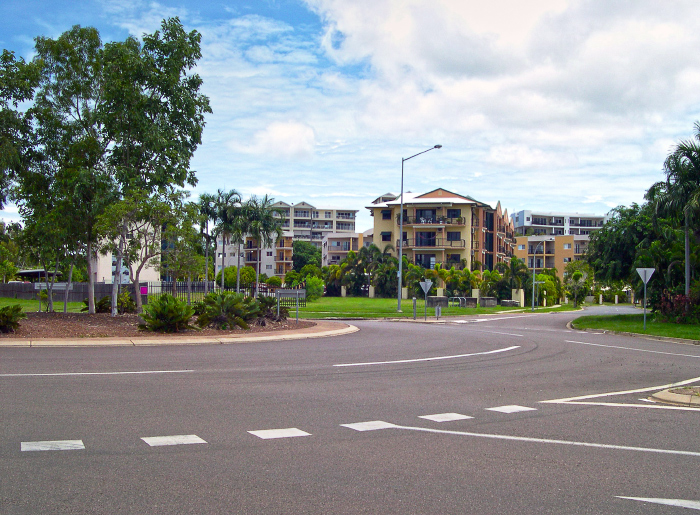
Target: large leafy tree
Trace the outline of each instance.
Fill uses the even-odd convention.
[[[299,240],[293,242],[293,270],[300,273],[303,267],[309,264],[313,264],[319,267],[322,265],[322,256],[320,248],[319,248],[311,243]]]

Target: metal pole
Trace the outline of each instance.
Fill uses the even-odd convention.
[[[397,279],[398,287],[397,298],[398,296],[397,308],[397,312],[402,312],[401,308],[402,290],[402,253],[403,231],[403,192],[404,170],[404,163],[406,159],[402,158],[401,175],[400,209],[400,223],[399,238],[398,253],[399,265]]]
[[[644,277],[644,318],[643,329],[646,330],[646,313],[647,293],[647,283],[646,272],[645,270]]]

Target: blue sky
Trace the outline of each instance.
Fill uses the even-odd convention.
[[[674,143],[691,137],[700,111],[700,5],[697,1],[623,0],[615,1],[515,0],[274,0],[209,2],[120,0],[112,1],[78,1],[4,0],[0,13],[0,41],[3,47],[31,59],[34,36],[56,37],[75,24],[98,27],[104,42],[155,31],[164,17],[179,16],[187,30],[201,31],[203,56],[198,68],[214,112],[208,116],[202,144],[191,163],[200,182],[191,195],[235,188],[245,196],[268,194],[281,201],[359,209],[357,230],[368,229],[372,222],[364,207],[382,193],[400,190],[401,159],[440,143],[444,147],[405,163],[405,190],[421,193],[439,186],[494,204],[499,200],[510,213],[523,209],[604,214],[616,205],[642,201],[647,187],[663,178],[662,163]],[[7,220],[18,217],[12,205],[0,215]]]

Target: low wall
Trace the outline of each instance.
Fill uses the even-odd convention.
[[[448,297],[442,296],[428,296],[427,299],[427,307],[434,307],[439,306],[447,308],[448,306]]]
[[[501,300],[500,305],[506,307],[520,307],[520,302],[516,300]]]
[[[479,303],[481,307],[496,307],[497,305],[497,299],[494,297],[482,297],[479,299]]]

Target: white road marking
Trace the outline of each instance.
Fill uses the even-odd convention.
[[[421,418],[437,422],[444,422],[469,419],[475,418],[473,417],[456,413],[443,413],[441,414],[437,414],[420,416],[417,418]]]
[[[184,445],[189,444],[198,444],[207,443],[206,441],[196,435],[172,435],[170,436],[142,437],[141,439],[151,447],[158,446]]]
[[[528,317],[539,316],[535,314],[531,315],[529,314],[527,315],[519,315],[500,317],[489,318],[469,320],[468,319],[467,323],[476,323],[494,321],[502,320],[506,320],[520,318],[526,318]]]
[[[51,451],[74,450],[83,450],[85,447],[82,440],[58,440],[56,441],[45,441],[21,442],[21,451]]]
[[[335,367],[368,366],[375,365],[394,364],[433,361],[459,358],[493,354],[504,352],[520,348],[520,346],[513,346],[505,348],[489,351],[465,354],[458,355],[442,356],[423,358],[388,361],[355,363],[338,364],[332,365]]]
[[[4,374],[0,374],[0,377],[30,377],[53,376],[99,376],[122,375],[147,374],[157,374],[180,373],[187,373],[194,372],[194,370],[150,370],[148,371],[133,371],[111,372],[76,372],[54,373],[24,373]]]
[[[596,394],[567,398],[540,401],[541,403],[568,404],[585,405],[615,407],[628,407],[654,409],[693,411],[698,412],[698,408],[677,406],[665,405],[657,403],[647,404],[612,403],[600,402],[589,402],[586,400],[596,398],[620,395],[639,393],[651,391],[658,391],[678,386],[695,383],[700,381],[700,377],[659,386],[649,387],[639,389]]]
[[[516,405],[507,405],[503,406],[490,408],[486,408],[486,410],[494,411],[508,414],[527,411],[538,410],[535,408],[527,407]]]
[[[343,424],[342,426],[360,431],[364,430],[383,429],[388,428],[431,433],[492,439],[501,440],[534,443],[539,443],[614,450],[621,450],[652,453],[678,455],[700,458],[700,452],[627,446],[563,440],[536,438],[496,434],[478,433],[417,427],[396,425],[382,421],[374,421],[365,423],[353,424]],[[376,426],[370,429],[359,429],[350,426],[362,425],[363,424],[372,424]]]
[[[391,428],[400,427],[393,424],[387,422],[381,421],[367,421],[369,422],[364,422],[348,424],[341,424],[342,427],[346,427],[360,432],[377,430]]]
[[[653,498],[644,498],[632,497],[616,496],[617,498],[622,499],[632,500],[664,505],[700,510],[700,501],[696,501],[679,499]]]
[[[285,438],[307,436],[311,436],[311,434],[301,430],[297,428],[285,428],[283,429],[260,430],[254,431],[248,431],[249,433],[262,439],[268,439]]]
[[[574,341],[568,341],[567,339],[566,343],[574,343],[592,346],[604,347],[609,348],[625,350],[629,350],[638,352],[642,352],[658,354],[675,356],[684,357],[696,358],[700,359],[700,355],[694,355],[682,354],[666,352],[649,350],[641,349],[619,346],[599,344],[586,342]]]

